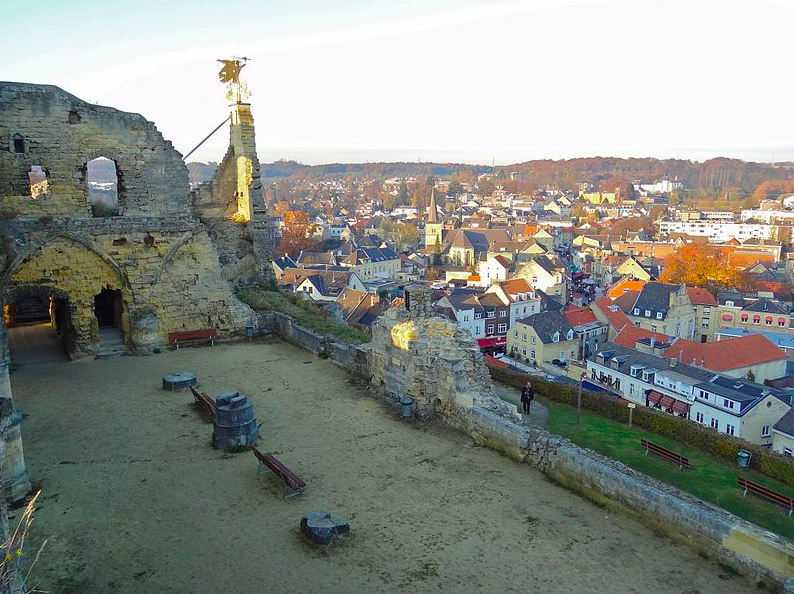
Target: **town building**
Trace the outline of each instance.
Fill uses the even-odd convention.
[[[507,351],[511,357],[529,362],[536,366],[541,365],[549,366],[556,362],[562,364],[576,360],[579,352],[579,345],[572,326],[561,312],[557,310],[543,312],[518,320],[510,332],[507,339]]]
[[[614,301],[622,309],[635,325],[654,332],[659,332],[669,336],[691,340],[694,334],[695,311],[685,286],[653,281],[645,283],[639,292],[628,291]]]

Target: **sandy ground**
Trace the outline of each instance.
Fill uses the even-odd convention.
[[[728,579],[717,565],[623,517],[613,515],[546,481],[540,473],[473,444],[470,439],[437,425],[407,424],[328,362],[283,343],[189,349],[148,357],[126,357],[102,361],[25,364],[11,376],[18,408],[28,415],[23,425],[27,459],[34,479],[40,482],[44,496],[34,524],[37,537],[51,540],[35,571],[42,585],[57,593],[204,593],[497,592],[621,592],[732,593],[753,588],[745,578]],[[261,449],[273,452],[310,484],[304,496],[283,500],[281,484],[270,474],[258,476],[254,456],[247,452],[231,455],[211,449],[211,426],[201,418],[189,394],[162,391],[161,375],[180,370],[196,370],[203,389],[212,395],[234,388],[252,397],[262,429]],[[306,545],[297,529],[302,512],[324,509],[352,522],[352,535],[324,550]]]

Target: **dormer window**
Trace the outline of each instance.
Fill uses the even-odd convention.
[[[553,336],[552,337],[553,342],[559,342],[560,338],[560,336],[559,332],[555,332]]]
[[[571,330],[569,330],[567,334],[567,340],[572,340],[574,335],[573,331]]]
[[[645,316],[650,318],[651,314],[650,310],[645,310]]]
[[[662,312],[657,312],[656,317],[657,319],[661,320],[662,318]]]
[[[634,311],[634,315],[640,315],[640,310],[637,308],[635,308]]]
[[[732,301],[727,301],[726,300],[725,305],[729,307],[733,307],[734,306],[734,302]]]

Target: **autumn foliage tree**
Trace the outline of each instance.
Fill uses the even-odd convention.
[[[299,211],[294,211],[290,210],[285,213],[282,229],[282,235],[280,245],[280,249],[281,253],[285,253],[294,258],[298,256],[301,251],[315,251],[318,245],[318,241],[313,235],[317,226],[310,222],[306,213]]]
[[[742,290],[748,289],[750,282],[742,269],[730,263],[722,252],[714,246],[690,243],[683,245],[667,258],[665,269],[660,278],[662,282],[679,284],[683,283],[689,286],[705,288],[714,294],[726,287],[732,287]]]

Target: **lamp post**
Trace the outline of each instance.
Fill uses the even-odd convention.
[[[586,373],[582,372],[580,378],[578,385],[577,404],[577,427],[581,426],[581,407],[582,395],[583,381],[586,376]]]

